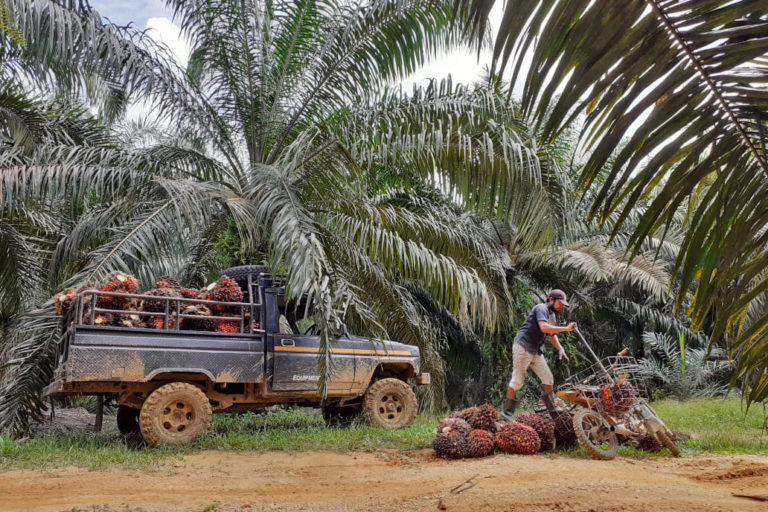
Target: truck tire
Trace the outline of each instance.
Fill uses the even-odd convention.
[[[363,411],[371,424],[389,429],[403,428],[412,425],[416,417],[418,406],[416,395],[408,384],[398,379],[392,378],[386,378],[377,381],[368,388],[363,400]]]
[[[124,435],[132,434],[139,431],[139,420],[140,410],[123,405],[120,405],[117,410],[116,421],[119,432]]]
[[[245,293],[247,293],[248,276],[252,274],[254,282],[257,279],[259,274],[266,273],[271,274],[271,270],[268,266],[258,265],[245,265],[241,266],[233,267],[223,270],[222,274],[230,278],[238,284]]]
[[[161,386],[152,392],[142,406],[139,417],[140,431],[145,441],[150,445],[171,444],[190,442],[206,432],[211,425],[212,417],[212,410],[208,399],[204,393],[192,384],[180,382],[174,382]]]

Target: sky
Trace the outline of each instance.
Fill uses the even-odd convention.
[[[173,22],[173,12],[165,6],[164,0],[91,0],[90,3],[100,14],[116,24],[121,25],[133,24],[138,29],[149,29],[149,34],[155,39],[167,45],[177,58],[179,63],[185,67],[189,54],[189,49],[181,37],[178,25]],[[481,76],[484,68],[490,66],[491,54],[489,50],[482,53],[479,60],[475,52],[457,51],[439,57],[422,69],[403,80],[403,87],[410,88],[414,83],[424,85],[428,78],[445,78],[450,74],[453,82],[471,83]],[[490,17],[491,26],[497,25],[501,17],[502,2],[498,1]]]

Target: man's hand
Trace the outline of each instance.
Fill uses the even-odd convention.
[[[567,363],[569,362],[569,358],[564,349],[564,348],[561,347],[558,353],[559,355],[559,361],[564,361]]]
[[[565,328],[567,333],[568,332],[572,332],[576,330],[577,329],[577,325],[575,322],[570,322]]]

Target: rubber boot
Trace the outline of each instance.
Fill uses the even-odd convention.
[[[542,395],[542,399],[550,416],[555,417],[560,413],[564,410],[555,405],[555,397],[554,392],[550,392]]]
[[[511,422],[514,421],[514,413],[519,402],[519,399],[511,399],[507,398],[505,401],[504,408],[500,415],[501,418]]]

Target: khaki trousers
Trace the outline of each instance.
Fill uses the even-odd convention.
[[[513,343],[513,372],[508,386],[518,392],[523,386],[525,373],[529,367],[533,370],[540,380],[542,384],[551,386],[555,383],[553,376],[544,357],[540,354],[529,354],[521,344]]]

